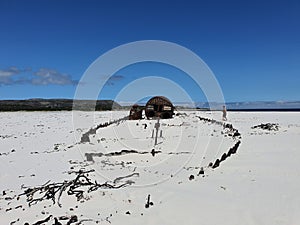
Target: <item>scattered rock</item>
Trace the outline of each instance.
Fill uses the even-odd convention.
[[[190,175],[189,180],[193,180],[195,178],[194,175]]]
[[[9,201],[13,200],[13,197],[5,197],[4,200]]]
[[[200,175],[204,175],[204,169],[205,168],[201,167],[199,172],[198,175],[199,176]]]

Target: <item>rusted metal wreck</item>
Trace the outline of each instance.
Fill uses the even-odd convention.
[[[161,96],[155,96],[148,101],[145,107],[145,114],[147,118],[147,119],[154,118],[168,119],[173,117],[174,111],[174,107],[170,100],[168,98]]]
[[[140,106],[136,104],[135,105],[134,104],[130,110],[129,116],[129,120],[137,120],[142,119],[142,114],[144,107]]]

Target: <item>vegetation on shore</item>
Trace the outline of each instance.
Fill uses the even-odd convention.
[[[99,100],[95,101],[91,100],[84,100],[62,99],[30,99],[26,100],[0,100],[0,111],[59,111],[64,110],[68,111],[73,110],[92,111],[96,110],[99,111],[116,109],[120,109],[121,107],[120,105],[112,100]]]

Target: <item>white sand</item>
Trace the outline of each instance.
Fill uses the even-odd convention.
[[[241,133],[241,144],[236,153],[223,161],[217,169],[207,168],[209,162],[213,162],[229,150],[239,140],[228,136],[221,125],[200,121],[197,116],[218,120],[222,119],[220,112],[180,112],[188,115],[177,116],[173,119],[160,121],[162,136],[155,147],[151,136],[156,120],[125,121],[103,128],[98,129],[96,134],[90,136],[90,143],[79,143],[81,135],[98,124],[126,116],[128,112],[78,112],[75,117],[71,112],[2,112],[0,118],[1,123],[0,134],[0,224],[32,224],[51,215],[55,217],[77,215],[79,222],[72,224],[163,224],[244,225],[252,224],[277,225],[295,225],[300,223],[300,112],[229,112],[229,123]],[[90,174],[90,178],[100,183],[107,181],[111,184],[117,178],[133,175],[127,178],[121,179],[115,184],[120,184],[130,181],[131,185],[118,189],[103,189],[84,194],[85,200],[79,203],[75,196],[64,193],[61,199],[62,208],[48,199],[29,207],[24,195],[18,201],[16,196],[24,192],[20,185],[28,187],[37,187],[49,181],[53,183],[74,179],[76,175],[67,173],[80,169],[97,171]],[[94,162],[86,161],[85,153],[112,153],[124,150],[135,150],[141,152],[149,152],[153,149],[160,151],[154,157],[150,154],[131,154],[112,156],[93,157]],[[269,122],[279,124],[279,131],[267,131],[257,128],[251,130],[252,126]],[[154,205],[145,209],[148,194]],[[205,175],[197,176],[200,167],[204,167]],[[52,218],[46,225],[55,224]],[[189,179],[192,174],[196,179]],[[59,222],[66,224],[67,220]],[[86,121],[93,121],[92,125]]]

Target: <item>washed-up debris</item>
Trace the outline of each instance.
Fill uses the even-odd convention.
[[[94,128],[92,128],[82,135],[80,143],[85,143],[90,142],[90,140],[89,136],[95,134],[98,129],[107,127],[113,124],[119,124],[119,123],[128,119],[128,116],[125,116],[125,117],[117,119],[117,120],[110,121],[108,122],[102,123],[98,125]]]
[[[8,152],[4,152],[0,153],[0,156],[6,156],[17,151],[15,149],[14,150],[13,148],[12,150]]]
[[[219,167],[220,163],[220,161],[221,160],[217,159],[216,160],[212,167],[214,169],[218,167]]]
[[[153,148],[151,151],[151,155],[154,157],[157,153],[161,153],[161,151],[155,151]]]
[[[32,225],[41,225],[49,221],[52,217],[52,215],[49,215],[46,219],[38,221]]]
[[[226,123],[212,119],[208,118],[204,118],[204,117],[197,116],[197,119],[198,117],[200,121],[208,122],[209,123],[218,125],[222,125],[224,130],[226,130],[226,133],[222,132],[222,134],[225,134],[234,138],[241,138],[241,135],[239,131],[235,128],[234,128],[232,124]]]
[[[61,208],[60,198],[65,191],[68,195],[75,195],[78,201],[84,198],[84,192],[89,193],[95,191],[99,189],[118,189],[131,184],[126,182],[119,185],[111,184],[107,182],[100,184],[96,182],[98,181],[93,181],[88,177],[89,173],[94,172],[94,170],[87,171],[83,171],[79,170],[81,171],[75,172],[78,175],[72,180],[59,183],[50,183],[50,181],[43,185],[38,187],[34,187],[28,188],[21,194],[19,196],[25,195],[27,199],[29,206],[33,205],[45,200],[52,200],[53,204],[57,203]],[[42,197],[36,197],[36,195],[40,196]]]
[[[151,201],[150,200],[150,193],[147,197],[147,201],[145,205],[145,208],[149,208],[149,207],[154,205],[155,204]]]
[[[102,153],[85,153],[85,154],[87,161],[94,161],[93,157],[102,157],[107,156],[105,157],[119,156],[129,154],[147,154],[150,152],[140,152],[136,150],[125,150],[127,149],[119,151],[118,152]],[[158,153],[160,152],[155,152]]]
[[[278,131],[279,129],[279,124],[275,123],[269,123],[263,124],[264,123],[257,125],[256,125],[250,128],[253,128],[251,129],[259,128],[264,130],[273,131]]]
[[[139,173],[134,173],[130,174],[126,176],[116,178],[113,182],[115,184],[120,182],[121,180],[126,179],[132,177],[139,177]]]
[[[220,159],[216,159],[214,163],[210,162],[208,166],[208,167],[212,167],[214,169],[220,166],[221,162],[225,161],[226,159],[237,152],[237,150],[241,143],[241,135],[239,131],[235,128],[234,128],[232,124],[226,123],[212,119],[196,116],[198,117],[200,121],[209,122],[207,123],[212,123],[223,126],[224,132],[222,130],[222,134],[227,135],[233,138],[233,140],[237,140],[234,146],[229,149],[227,153],[226,152],[224,153],[223,154]],[[198,176],[200,173],[199,171]],[[203,173],[204,175],[204,170]]]
[[[220,160],[221,161],[225,161],[227,157],[227,154],[225,153],[224,152]]]
[[[90,220],[83,220],[79,221],[77,215],[66,216],[54,217],[53,215],[49,215],[48,217],[42,220],[40,220],[34,223],[30,223],[30,224],[35,225],[43,225],[47,224],[56,225],[64,225],[62,224],[70,225],[74,223],[79,224],[83,224],[80,222],[87,221],[92,221]],[[59,222],[64,220],[68,220],[66,221],[68,222],[64,223]],[[29,223],[27,222],[25,222],[24,225],[29,225]],[[76,223],[77,222],[79,223]]]
[[[233,147],[230,148],[227,153],[223,153],[223,154],[220,159],[216,159],[215,163],[212,166],[213,169],[218,168],[216,167],[220,167],[219,166],[222,161],[224,161],[233,154],[235,154],[237,152],[239,145],[240,147],[241,142],[242,141],[238,140]]]
[[[67,225],[69,225],[78,221],[78,219],[76,215],[73,215],[73,217],[72,215],[70,219],[67,223]]]

